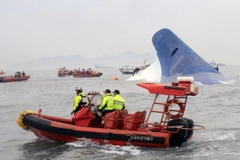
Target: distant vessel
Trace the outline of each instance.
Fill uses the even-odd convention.
[[[74,69],[72,74],[73,76],[73,77],[77,78],[81,78],[94,77],[98,77],[102,76],[103,73],[101,72],[96,71],[91,69],[92,68],[84,69],[80,70],[79,67],[78,69]]]
[[[61,77],[71,76],[73,72],[72,70],[66,69],[66,68],[64,65],[63,68],[59,68],[58,71],[58,76]]]
[[[107,66],[99,64],[98,64],[94,66],[96,67],[94,68],[113,68],[111,66]]]
[[[4,77],[5,76],[5,72],[1,70],[0,73],[0,77]]]
[[[150,66],[150,64],[146,64],[146,60],[145,59],[144,64],[143,66],[134,66],[124,65],[123,67],[119,68],[120,72],[123,74],[132,74],[133,75],[137,73],[138,71],[143,70],[149,66]]]
[[[131,66],[127,65],[125,65],[120,68],[119,69],[122,74],[133,74],[134,71],[136,67]]]
[[[220,66],[224,66],[226,65],[222,63],[218,63],[213,60],[214,61],[209,62],[209,66],[210,65],[214,67]]]
[[[24,81],[28,80],[30,77],[30,75],[26,75],[25,72],[23,72],[17,71],[15,74],[15,75],[6,76],[0,77],[0,83],[9,82]]]

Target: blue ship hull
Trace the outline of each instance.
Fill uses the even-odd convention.
[[[153,44],[157,52],[158,59],[159,59],[162,71],[161,82],[165,83],[168,82],[176,81],[178,76],[190,76],[194,77],[195,81],[200,82],[204,84],[216,84],[221,82],[219,81],[225,81],[226,79],[221,73],[211,66],[196,53],[179,38],[171,31],[168,29],[162,29],[154,34],[153,39],[152,37]]]

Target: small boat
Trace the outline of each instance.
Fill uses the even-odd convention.
[[[209,61],[209,65],[211,65],[213,67],[221,66],[225,66],[226,65],[222,63],[218,63],[213,60],[210,62]]]
[[[6,82],[12,82],[21,81],[25,81],[29,79],[30,77],[30,75],[27,75],[23,72],[18,71],[18,73],[17,71],[13,77],[13,75],[9,76],[6,76],[0,77],[0,82],[3,82],[1,83]]]
[[[102,76],[103,73],[93,70],[90,68],[86,69],[88,70],[82,69],[83,70],[78,69],[74,69],[73,74],[72,73],[73,77],[78,78],[87,78],[94,77],[98,77]]]
[[[133,74],[136,67],[125,65],[123,67],[119,68],[120,72],[125,75],[126,74],[131,74],[132,75]]]
[[[137,85],[148,90],[150,94],[154,94],[156,95],[150,108],[148,115],[146,111],[144,110],[133,113],[128,113],[128,110],[120,111],[116,110],[105,115],[103,125],[101,115],[97,109],[97,105],[101,104],[102,96],[98,93],[88,95],[88,103],[71,118],[65,118],[43,114],[41,109],[37,112],[26,110],[21,113],[17,121],[18,125],[24,129],[33,132],[37,137],[46,138],[57,141],[68,142],[80,141],[85,139],[89,139],[94,142],[98,142],[100,144],[108,144],[124,146],[125,145],[130,145],[146,147],[159,148],[173,147],[177,146],[179,147],[185,142],[192,138],[193,132],[195,130],[201,130],[205,128],[204,126],[194,124],[193,120],[188,118],[183,118],[186,106],[188,96],[196,96],[198,93],[198,88],[194,86],[193,77],[178,77],[178,81],[174,82],[170,85],[155,83],[138,83]],[[167,97],[165,101],[160,101],[163,97]]]
[[[62,67],[64,68],[59,68],[58,71],[58,75],[59,77],[63,77],[72,76],[73,71],[68,69],[65,68],[67,67]]]
[[[218,63],[213,60],[214,61],[209,62],[210,67],[211,66],[218,71],[219,71],[219,66],[224,66],[226,65],[222,63]]]
[[[127,74],[131,74],[132,75],[137,74],[138,71],[143,70],[150,66],[150,64],[146,64],[146,59],[144,62],[144,65],[140,66],[133,66],[125,65],[120,68],[119,67],[120,72],[124,75]]]
[[[1,70],[0,73],[0,77],[4,77],[5,76],[5,72]]]

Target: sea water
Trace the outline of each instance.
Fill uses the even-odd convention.
[[[126,106],[130,113],[140,110],[148,110],[151,106],[155,95],[151,95],[144,89],[135,84],[144,81],[140,79],[129,80],[130,76],[121,74],[118,68],[110,68],[98,70],[104,73],[100,78],[89,78],[57,77],[57,71],[52,70],[44,71],[24,71],[31,74],[31,78],[27,81],[22,82],[0,83],[0,149],[0,158],[3,160],[64,160],[66,159],[77,160],[81,159],[86,160],[94,159],[101,160],[107,159],[126,160],[154,160],[158,159],[165,160],[214,160],[236,160],[240,159],[240,86],[240,66],[227,66],[220,67],[220,71],[228,80],[220,84],[212,85],[195,84],[199,87],[199,94],[193,97],[189,97],[185,115],[186,118],[194,119],[195,124],[205,125],[206,129],[199,131],[194,131],[193,138],[180,148],[168,148],[164,149],[127,146],[100,145],[96,143],[89,142],[88,140],[71,143],[62,143],[44,139],[38,139],[32,132],[24,130],[17,125],[16,120],[21,112],[25,110],[30,110],[37,111],[41,108],[44,114],[65,117],[71,117],[72,105],[75,94],[75,88],[78,86],[82,87],[85,93],[92,91],[97,91],[101,93],[107,88],[112,90],[119,89],[126,102]],[[152,76],[151,82],[160,78]],[[118,81],[112,79],[118,77]]]

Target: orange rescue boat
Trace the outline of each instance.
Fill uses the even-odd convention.
[[[29,79],[30,77],[30,75],[27,75],[23,72],[19,72],[19,71],[14,74],[16,75],[5,76],[5,75],[1,77],[0,78],[0,83],[3,82],[1,83],[6,82],[12,82],[21,81],[25,81]]]
[[[38,137],[43,137],[58,141],[68,142],[72,142],[84,139],[86,138],[101,144],[124,145],[130,145],[148,147],[163,148],[175,146],[181,147],[180,146],[191,138],[194,130],[200,130],[204,129],[204,126],[194,124],[193,119],[183,118],[186,106],[188,96],[196,96],[198,93],[198,88],[194,86],[194,79],[191,77],[178,77],[178,81],[174,82],[170,85],[154,83],[139,83],[137,85],[148,90],[150,94],[154,94],[156,95],[147,116],[147,111],[138,111],[129,115],[128,110],[110,112],[106,114],[104,120],[104,124],[102,124],[102,117],[97,110],[97,106],[101,103],[102,97],[100,94],[88,94],[89,103],[87,104],[71,118],[64,118],[46,115],[42,114],[41,109],[37,112],[26,110],[21,113],[18,119],[18,125],[25,129],[32,131]],[[165,97],[164,102],[159,100]]]

